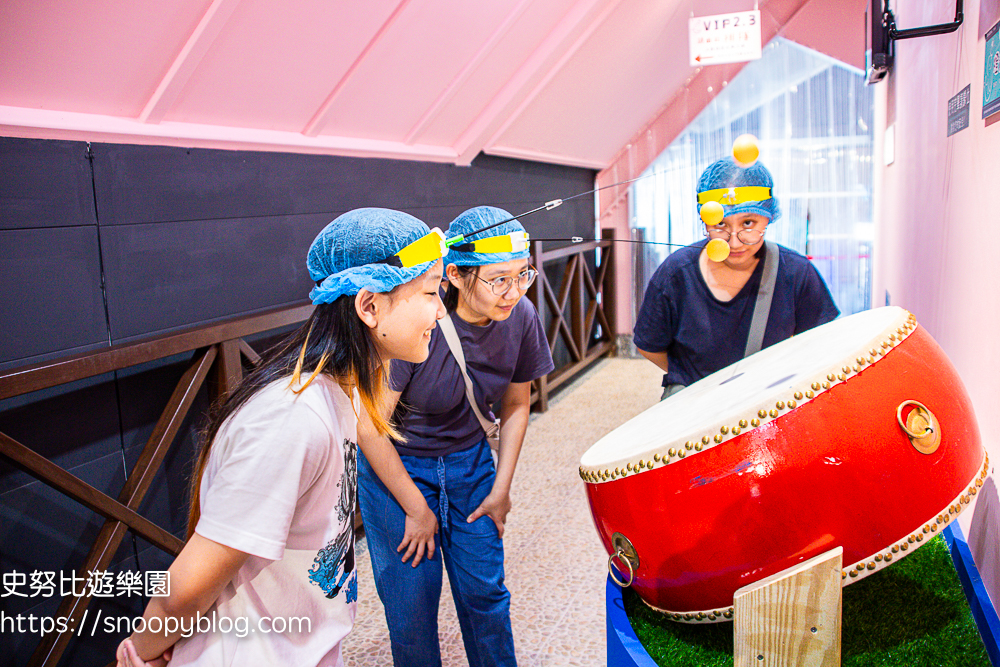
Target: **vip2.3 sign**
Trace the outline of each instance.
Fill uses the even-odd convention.
[[[760,12],[756,10],[743,12],[690,18],[689,23],[690,47],[690,64],[694,67],[706,65],[747,61],[761,58]]]

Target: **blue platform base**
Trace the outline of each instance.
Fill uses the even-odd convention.
[[[1000,618],[990,599],[974,561],[966,539],[957,523],[953,523],[942,531],[979,632],[993,667],[1000,667]],[[622,591],[609,576],[606,585],[607,654],[609,667],[656,667],[656,664],[640,643],[625,612]]]

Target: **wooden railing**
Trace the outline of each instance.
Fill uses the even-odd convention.
[[[103,351],[69,357],[16,370],[0,376],[0,400],[195,350],[192,362],[179,381],[117,498],[113,498],[68,472],[7,435],[0,433],[0,455],[11,464],[104,517],[105,521],[78,572],[78,576],[85,582],[90,572],[107,570],[114,555],[129,529],[167,553],[176,556],[183,546],[183,541],[137,513],[139,507],[191,408],[198,390],[207,382],[212,401],[227,393],[242,377],[241,354],[255,364],[260,358],[242,338],[303,321],[309,316],[313,306],[304,305],[269,312],[140,342],[113,346]],[[44,635],[28,663],[29,667],[56,666],[73,636],[72,632],[53,632]],[[85,587],[81,595],[64,596],[55,616],[70,619],[69,627],[78,627],[91,600],[91,587]]]
[[[570,363],[533,382],[532,402],[542,411],[547,410],[549,393],[579,372],[596,359],[615,348],[615,335],[610,322],[614,321],[605,308],[609,294],[613,294],[612,241],[607,234],[605,239],[586,242],[551,251],[544,251],[542,241],[532,241],[532,261],[540,273],[529,294],[543,322],[551,316],[547,334],[550,349],[553,353],[559,341],[564,343],[571,358]],[[549,274],[549,264],[563,258],[567,260],[560,280],[557,284]],[[602,250],[599,264],[595,259],[596,268],[593,277],[587,264],[587,257],[594,255],[597,248]],[[565,314],[568,301],[569,315]],[[599,324],[600,335],[595,334]]]
[[[105,521],[77,574],[85,580],[90,572],[105,571],[129,529],[168,554],[177,556],[184,542],[137,512],[188,414],[200,388],[208,382],[209,399],[215,401],[229,392],[242,378],[242,356],[255,365],[260,357],[243,338],[306,321],[313,307],[305,303],[159,337],[25,367],[0,375],[0,400],[5,399],[188,352],[194,352],[190,365],[179,381],[117,498],[111,497],[12,438],[0,432],[0,458],[102,516]],[[561,339],[570,353],[571,362],[533,383],[532,401],[541,411],[547,410],[549,393],[613,347],[614,338],[602,295],[611,293],[611,241],[601,240],[544,252],[541,241],[533,244],[533,262],[540,274],[529,294],[544,321],[549,318],[548,338],[551,351]],[[29,661],[29,667],[50,667],[56,665],[74,634],[51,632],[44,636]],[[82,595],[64,596],[55,616],[69,619],[68,627],[78,627],[91,600],[89,586]],[[554,282],[547,273],[553,262],[563,259],[567,261],[560,281]],[[592,277],[586,258],[599,247],[605,251]],[[599,324],[600,336],[594,335]]]

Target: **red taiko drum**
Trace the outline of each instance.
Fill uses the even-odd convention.
[[[952,364],[928,333],[903,309],[889,306],[843,318],[781,342],[697,382],[612,431],[583,454],[580,467],[597,530],[613,564],[612,576],[631,586],[648,605],[681,622],[716,622],[732,619],[734,591],[839,546],[843,547],[843,584],[851,584],[907,555],[957,518],[983,483],[988,465],[970,400]]]

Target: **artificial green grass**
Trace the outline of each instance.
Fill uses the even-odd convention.
[[[842,626],[842,666],[849,667],[991,667],[986,650],[980,638],[943,538],[939,536],[901,560],[861,581],[844,588]],[[733,665],[733,623],[690,625],[671,622],[645,605],[633,591],[625,590],[624,606],[636,634],[654,661],[662,667],[729,667]]]

